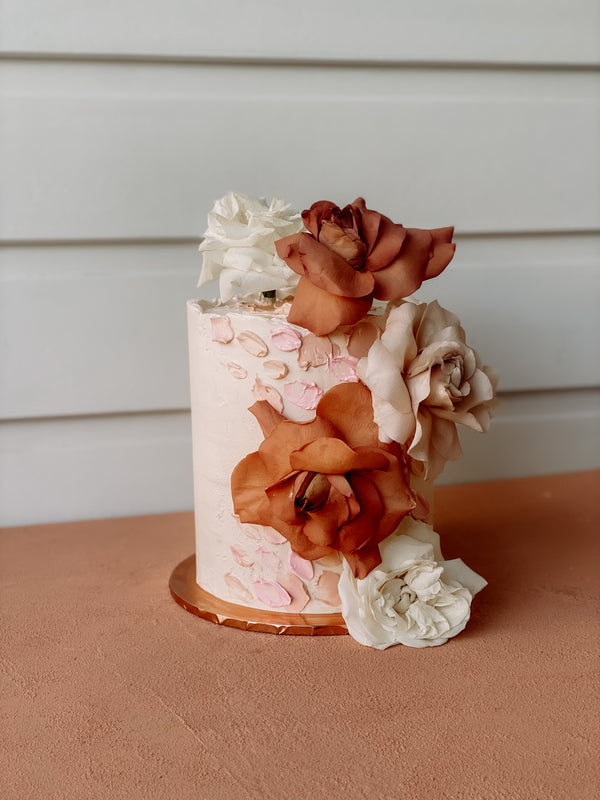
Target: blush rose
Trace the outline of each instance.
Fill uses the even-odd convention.
[[[460,458],[461,450],[456,427],[458,423],[480,432],[486,431],[496,408],[495,394],[497,379],[495,372],[482,364],[478,354],[467,345],[464,331],[457,317],[436,302],[419,304],[407,300],[390,310],[385,331],[373,344],[366,357],[357,364],[357,374],[372,392],[374,418],[379,427],[380,439],[385,442],[394,441],[405,445],[410,458],[422,464],[427,477],[434,478],[442,471],[446,461]]]

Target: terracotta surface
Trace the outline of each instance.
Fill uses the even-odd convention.
[[[376,800],[447,798],[582,800],[596,796],[600,780],[598,761],[598,609],[598,473],[444,488],[437,493],[437,519],[446,558],[459,556],[491,583],[477,598],[468,630],[445,646],[420,650],[398,647],[382,652],[362,647],[346,636],[318,637],[277,636],[220,627],[188,614],[169,597],[168,580],[171,569],[194,549],[191,513],[11,529],[0,534],[3,710],[0,783],[2,798],[117,798],[227,799],[232,798],[372,798]]]

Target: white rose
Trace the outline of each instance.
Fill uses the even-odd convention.
[[[203,264],[198,286],[219,278],[220,300],[225,303],[237,295],[242,296],[275,290],[280,299],[294,293],[299,277],[276,254],[275,241],[304,229],[301,216],[283,201],[274,197],[269,205],[263,198],[254,198],[232,192],[216,202],[208,217],[208,228],[199,249],[203,254]]]
[[[486,585],[486,581],[470,569],[459,559],[442,561],[438,534],[428,524],[406,519],[399,528],[400,535],[394,533],[379,545],[383,562],[362,580],[355,579],[346,563],[338,585],[343,615],[350,635],[361,644],[381,649],[397,644],[419,647],[440,645],[463,630],[469,620],[472,597]]]

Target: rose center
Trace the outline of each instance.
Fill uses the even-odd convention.
[[[354,228],[345,226],[330,221],[326,221],[322,224],[319,236],[319,241],[346,261],[354,270],[359,271],[364,268],[366,257],[366,246],[359,234]]]
[[[294,502],[295,506],[301,511],[307,513],[316,511],[323,507],[327,501],[330,490],[330,483],[326,476],[320,473],[308,472],[297,490]]]

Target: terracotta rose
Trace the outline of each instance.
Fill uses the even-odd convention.
[[[242,460],[233,471],[231,482],[234,509],[241,521],[274,527],[290,542],[292,550],[307,559],[314,560],[336,551],[342,552],[356,578],[364,578],[381,560],[378,544],[393,532],[408,513],[422,516],[426,510],[407,484],[401,450],[396,444],[382,445],[378,440],[378,429],[373,418],[370,392],[361,384],[341,384],[327,391],[317,406],[315,420],[303,423],[287,420],[265,401],[258,401],[250,409],[258,419],[265,437],[258,450]]]
[[[317,202],[301,213],[307,231],[287,236],[275,242],[277,253],[293,271],[301,276],[288,318],[290,322],[307,328],[318,335],[327,335],[340,325],[356,323],[368,311],[374,298],[386,301],[398,301],[416,291],[424,280],[438,276],[451,261],[456,247],[452,242],[453,227],[428,230],[406,228],[383,215],[367,208],[362,197],[342,209],[328,201]]]

